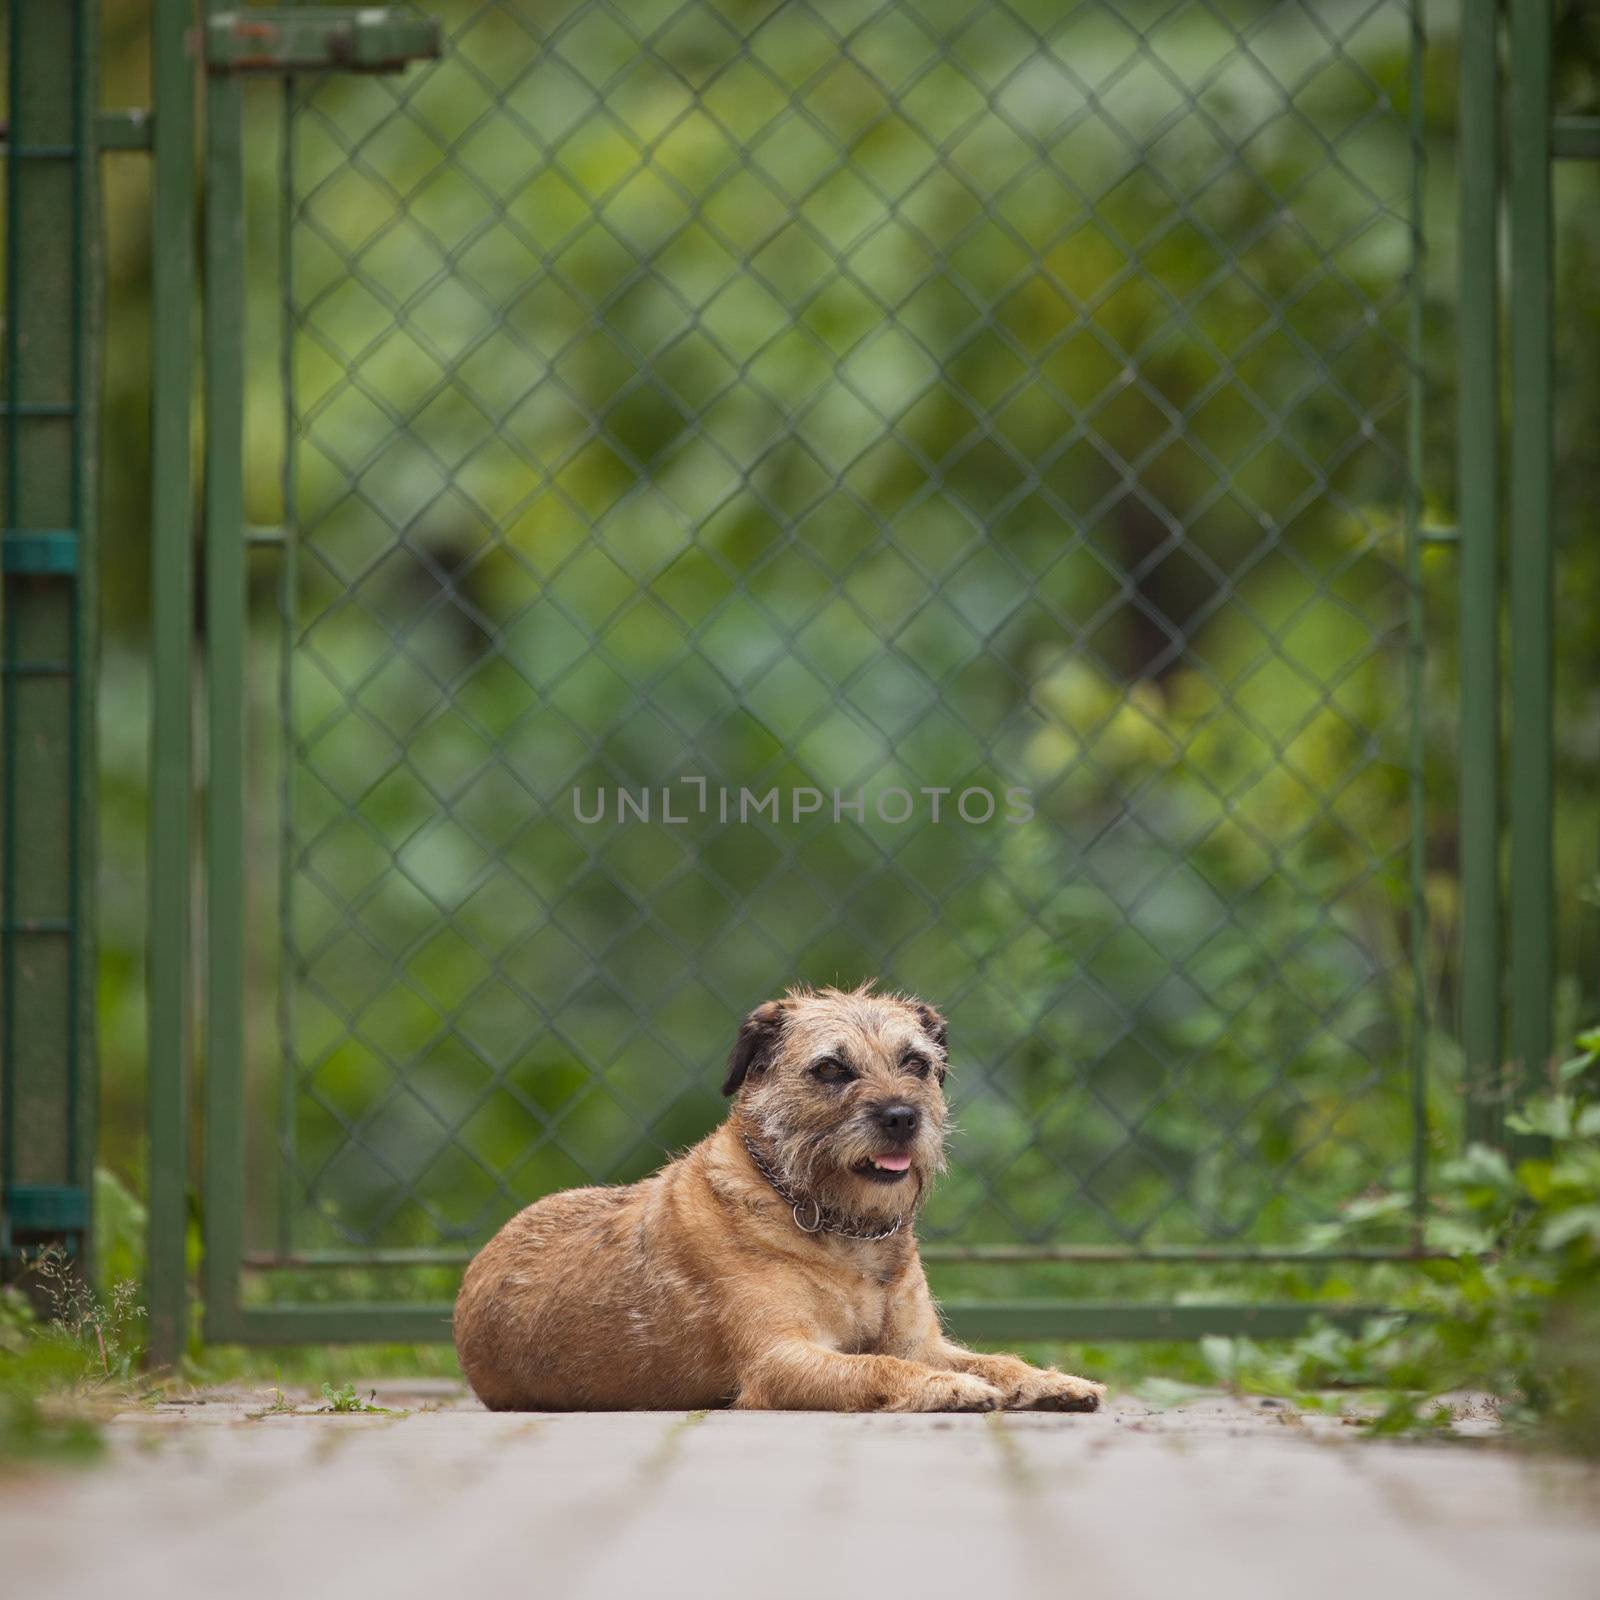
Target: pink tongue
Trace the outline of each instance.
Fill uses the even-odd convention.
[[[895,1171],[902,1171],[908,1169],[911,1163],[911,1158],[908,1153],[873,1156],[873,1164],[880,1169]]]

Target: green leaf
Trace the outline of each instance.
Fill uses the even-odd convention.
[[[1550,1161],[1541,1158],[1524,1160],[1518,1164],[1517,1175],[1529,1197],[1540,1204],[1547,1200],[1553,1189],[1552,1168]]]
[[[1557,1069],[1557,1078],[1563,1082],[1568,1082],[1580,1076],[1600,1058],[1592,1051],[1564,1061]]]
[[[1573,1111],[1573,1103],[1567,1096],[1559,1095],[1531,1100],[1518,1112],[1514,1112],[1506,1118],[1507,1126],[1516,1132],[1562,1140],[1571,1136]]]
[[[1549,1220],[1542,1229],[1539,1238],[1540,1247],[1545,1250],[1558,1250],[1575,1240],[1585,1237],[1600,1243],[1600,1203],[1576,1207],[1558,1214]]]
[[[1495,1231],[1459,1217],[1441,1216],[1429,1220],[1426,1226],[1427,1243],[1431,1248],[1462,1254],[1474,1254],[1490,1250],[1495,1244]]]
[[[1474,1143],[1457,1159],[1443,1163],[1440,1169],[1441,1182],[1452,1185],[1480,1185],[1510,1192],[1517,1190],[1517,1183],[1505,1152],[1480,1143]]]

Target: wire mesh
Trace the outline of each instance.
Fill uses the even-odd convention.
[[[881,978],[936,1000],[951,1015],[958,1141],[924,1231],[959,1242],[1282,1246],[1369,1183],[1404,1178],[1411,1158],[1407,617],[1418,143],[1408,91],[1416,21],[1411,3],[751,3],[443,4],[445,59],[399,79],[302,81],[288,91],[285,308],[293,532],[281,716],[287,739],[281,1021],[285,1253],[384,1256],[471,1247],[516,1206],[560,1186],[636,1178],[720,1117],[718,1066],[742,1011],[791,982]]]

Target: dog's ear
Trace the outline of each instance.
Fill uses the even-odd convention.
[[[762,1071],[773,1059],[782,1031],[784,1019],[784,1006],[782,1001],[768,1001],[757,1007],[744,1018],[728,1059],[726,1079],[721,1092],[730,1097],[742,1086],[748,1075]]]
[[[913,1004],[913,1008],[925,1033],[932,1039],[944,1057],[948,1058],[948,1025],[946,1019],[935,1008],[920,1000],[915,1000]]]

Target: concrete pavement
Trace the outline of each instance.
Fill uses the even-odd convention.
[[[1362,1440],[1337,1421],[1246,1401],[1205,1399],[1165,1411],[1122,1399],[1098,1416],[842,1416],[807,1414],[488,1415],[447,1385],[380,1386],[382,1403],[410,1408],[405,1416],[260,1414],[271,1394],[238,1392],[131,1412],[112,1424],[112,1458],[91,1469],[0,1477],[0,1589],[19,1600],[279,1599],[284,1596],[437,1600],[520,1593],[557,1600],[888,1595],[992,1600],[1061,1594],[1083,1597],[1294,1597],[1587,1600],[1600,1598],[1600,1485],[1583,1468],[1525,1459],[1489,1441],[1444,1446]]]

